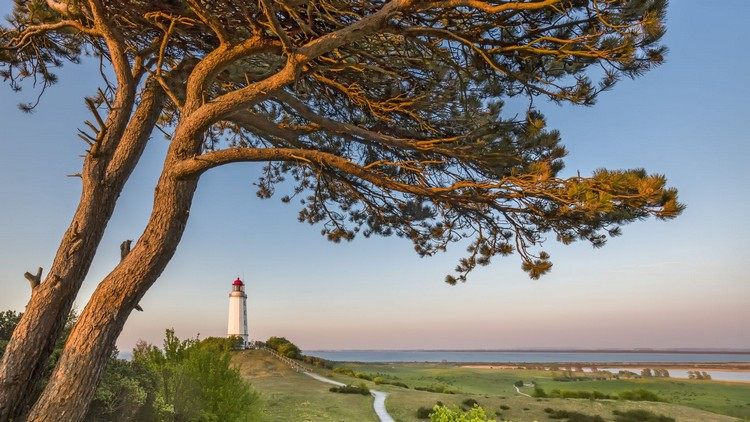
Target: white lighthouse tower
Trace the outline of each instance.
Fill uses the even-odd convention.
[[[242,348],[248,347],[249,337],[247,318],[247,296],[244,289],[244,284],[239,277],[232,283],[232,289],[229,295],[229,307],[228,326],[227,337],[233,336],[240,337],[242,341]]]

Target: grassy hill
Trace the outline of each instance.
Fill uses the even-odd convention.
[[[262,395],[264,403],[263,421],[273,422],[282,421],[306,422],[335,421],[348,422],[355,421],[362,422],[377,421],[372,405],[372,398],[369,396],[329,393],[330,385],[315,380],[303,374],[297,373],[264,350],[250,350],[235,353],[232,358],[232,365],[239,370],[242,376],[249,380],[257,391]]]

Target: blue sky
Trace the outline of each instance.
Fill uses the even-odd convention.
[[[225,335],[229,286],[235,276],[244,276],[248,287],[250,336],[261,339],[274,335],[286,336],[306,348],[367,348],[668,347],[717,347],[750,348],[750,278],[745,268],[750,250],[750,230],[746,221],[750,176],[749,83],[750,55],[740,31],[750,20],[750,1],[733,0],[720,2],[674,1],[670,7],[666,43],[670,49],[666,64],[640,78],[622,82],[591,108],[539,104],[551,126],[560,129],[568,150],[567,171],[587,174],[599,167],[624,168],[640,167],[666,174],[688,208],[677,220],[666,222],[647,221],[624,227],[624,234],[597,251],[585,244],[563,246],[547,243],[555,264],[552,273],[535,282],[525,276],[516,257],[496,258],[491,266],[474,271],[466,284],[453,287],[441,282],[463,251],[460,246],[432,259],[419,259],[408,242],[400,239],[360,239],[337,246],[320,237],[318,228],[296,222],[297,207],[255,197],[253,184],[260,166],[236,163],[210,172],[203,176],[183,241],[167,269],[141,303],[146,312],[133,312],[117,345],[129,350],[139,338],[159,343],[166,327],[175,327],[179,336]],[[0,309],[23,310],[30,293],[22,272],[41,266],[47,268],[78,201],[79,179],[64,177],[79,170],[82,145],[74,131],[87,116],[81,95],[94,93],[98,77],[94,66],[67,66],[59,74],[61,83],[49,90],[35,114],[21,114],[15,105],[32,97],[32,90],[14,94],[4,84],[0,90]],[[151,209],[152,191],[168,143],[156,134],[124,192],[76,304],[81,309],[97,283],[119,261],[119,242],[139,237]],[[2,3],[0,12],[6,13],[10,4]]]

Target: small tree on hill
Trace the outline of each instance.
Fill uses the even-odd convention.
[[[395,235],[410,240],[419,256],[433,255],[457,241],[468,240],[468,254],[445,280],[452,284],[465,280],[468,272],[498,255],[518,254],[523,270],[536,279],[551,269],[550,256],[539,247],[548,235],[566,244],[580,239],[600,247],[625,224],[652,216],[663,219],[676,217],[683,207],[663,177],[640,170],[599,170],[590,176],[561,177],[565,152],[557,132],[546,128],[544,117],[532,108],[518,118],[503,113],[503,99],[542,97],[555,102],[588,105],[621,78],[637,76],[661,62],[665,48],[660,45],[666,4],[665,0],[531,0],[527,1],[435,0],[347,1],[231,0],[219,2],[200,0],[17,0],[8,26],[0,32],[0,74],[17,90],[31,77],[44,89],[57,81],[53,68],[89,55],[101,61],[103,88],[84,100],[93,115],[79,134],[86,146],[81,173],[82,197],[47,274],[26,273],[33,294],[0,364],[0,420],[30,412],[30,419],[62,418],[73,421],[82,419],[104,364],[127,318],[170,261],[185,229],[195,191],[203,172],[234,162],[264,163],[264,172],[257,184],[259,197],[270,198],[284,179],[293,183],[283,202],[300,201],[299,221],[321,225],[321,233],[332,241],[350,240],[356,235]],[[38,400],[34,390],[124,186],[152,133],[159,127],[170,139],[149,222],[134,246],[124,241],[120,263],[100,282],[72,332],[55,371]],[[29,112],[37,104],[21,104]]]

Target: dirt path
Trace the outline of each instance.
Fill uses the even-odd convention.
[[[514,385],[515,388],[518,394],[528,397],[533,397],[529,395],[520,391],[519,387]]]
[[[393,418],[389,415],[385,406],[385,401],[387,397],[388,393],[380,391],[370,390],[370,392],[374,397],[373,409],[381,422],[395,422]],[[345,384],[322,376],[311,372],[302,372],[306,375],[319,381],[324,382],[338,386],[344,386]]]

